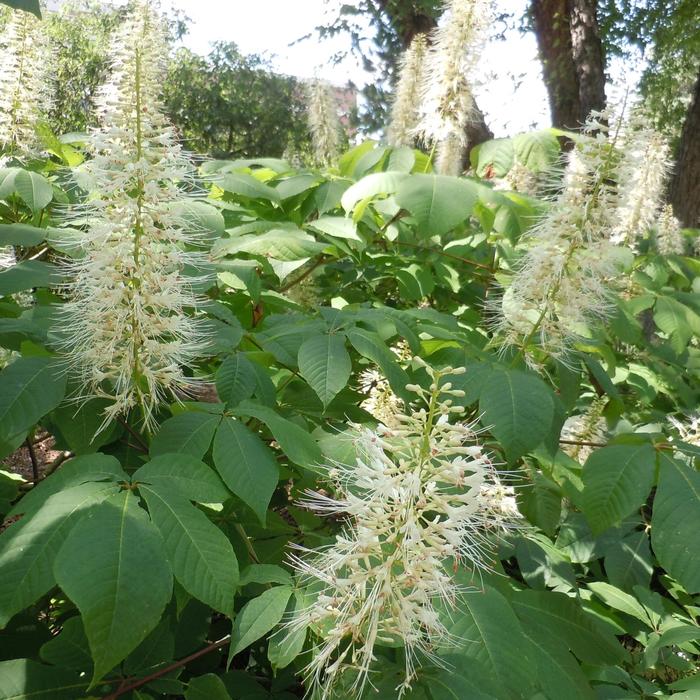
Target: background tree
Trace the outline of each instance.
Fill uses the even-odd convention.
[[[305,99],[302,85],[299,80],[273,72],[270,64],[260,56],[242,54],[234,43],[220,42],[215,44],[208,57],[204,58],[184,48],[179,49],[173,57],[164,92],[167,111],[182,133],[187,149],[207,153],[215,157],[248,157],[259,155],[280,156],[288,148],[297,153],[307,149],[308,139],[305,117]]]

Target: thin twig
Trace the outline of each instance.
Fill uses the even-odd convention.
[[[234,528],[238,533],[243,540],[249,555],[256,564],[260,564],[260,560],[255,550],[253,545],[248,536],[243,526],[239,523],[235,523]]]
[[[473,260],[445,252],[437,248],[429,247],[397,240],[396,239],[395,244],[410,247],[428,252],[436,253],[441,256],[459,261],[465,264],[471,265],[478,268],[486,270],[487,272],[491,273],[492,271],[489,265],[483,264]]]
[[[132,435],[139,444],[144,452],[148,453],[149,449],[148,445],[146,443],[136,431],[124,420],[121,417],[117,416],[116,419],[122,426],[126,428],[128,432]]]
[[[322,255],[303,273],[296,278],[279,288],[279,292],[282,293],[286,292],[293,287],[300,283],[314,272],[317,268],[328,260],[327,256]]]
[[[103,697],[103,700],[114,700],[122,695],[126,694],[143,686],[150,682],[159,678],[177,669],[198,658],[227,645],[231,639],[230,635],[227,636],[188,656],[143,678],[139,679],[128,685],[124,685],[112,693]]]
[[[564,444],[580,446],[601,447],[605,447],[608,446],[604,443],[593,442],[587,441],[578,441],[572,440],[560,439],[559,442],[560,444]]]
[[[52,474],[64,462],[68,459],[74,456],[72,452],[67,451],[62,453],[45,468],[43,475],[38,481],[42,481]],[[27,482],[19,486],[20,492],[29,492],[37,483]]]

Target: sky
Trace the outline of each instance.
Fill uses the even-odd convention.
[[[267,54],[280,72],[301,77],[312,77],[315,73],[337,85],[343,85],[350,79],[361,87],[372,79],[352,57],[335,66],[331,59],[336,51],[349,49],[349,41],[345,36],[322,42],[314,34],[314,27],[324,22],[337,1],[311,0],[170,0],[171,4],[185,13],[192,21],[183,45],[201,54],[206,54],[211,43],[218,40],[233,41],[246,53]],[[516,30],[510,30],[505,42],[489,42],[483,53],[478,72],[481,77],[475,88],[477,100],[496,136],[503,136],[550,125],[547,96],[542,82],[534,35],[523,36]],[[511,11],[521,16],[527,0],[498,0],[499,10]],[[310,33],[311,38],[291,46],[295,41]]]

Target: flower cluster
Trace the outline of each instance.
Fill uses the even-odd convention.
[[[308,86],[308,110],[307,117],[312,140],[314,158],[319,165],[328,166],[337,158],[340,150],[340,141],[341,127],[338,115],[338,109],[331,86],[328,82],[315,78]]]
[[[16,10],[12,14],[0,38],[0,148],[10,155],[20,155],[34,152],[37,148],[36,126],[46,115],[50,107],[53,89],[51,75],[52,58],[50,45],[44,23],[28,12]]]
[[[593,451],[595,446],[584,443],[591,443],[606,444],[607,423],[602,414],[607,400],[603,397],[596,397],[583,413],[571,416],[565,421],[561,431],[562,449],[567,455],[581,463],[585,462]]]
[[[634,246],[636,238],[648,231],[653,224],[659,211],[671,163],[669,146],[663,136],[645,125],[641,114],[636,114],[630,119],[621,143],[622,157],[617,171],[618,193],[618,200],[616,221],[611,233],[611,239],[614,243]]]
[[[425,34],[418,34],[413,39],[409,47],[402,58],[399,71],[399,77],[392,106],[390,125],[388,131],[388,143],[393,146],[413,146],[419,118],[420,93],[423,77],[424,64],[427,51],[427,39]]]
[[[549,355],[562,360],[566,358],[573,344],[584,335],[589,321],[598,318],[606,318],[611,308],[610,283],[629,252],[608,240],[616,212],[617,196],[614,179],[615,152],[600,114],[594,115],[587,124],[587,130],[599,132],[596,137],[582,136],[575,149],[568,153],[562,188],[548,212],[524,239],[528,247],[501,299],[490,306],[495,318],[495,327],[504,344],[520,346],[530,364],[537,365],[530,353],[531,343],[536,343]]]
[[[88,144],[93,157],[82,166],[76,179],[89,194],[86,203],[71,210],[68,221],[84,229],[82,243],[86,255],[66,264],[71,300],[65,307],[65,320],[71,334],[64,339],[69,361],[83,388],[82,397],[99,396],[112,401],[105,414],[106,420],[138,407],[148,425],[159,403],[191,385],[181,369],[201,353],[201,340],[197,324],[184,310],[197,306],[190,281],[182,275],[185,265],[198,265],[198,255],[185,252],[188,245],[196,243],[199,235],[186,222],[183,186],[193,178],[194,168],[177,143],[176,134],[163,115],[159,96],[167,52],[166,32],[160,16],[145,2],[139,2],[118,32],[111,50],[112,77],[100,92],[99,109],[101,127],[91,132]]]
[[[682,255],[685,249],[685,245],[679,220],[674,215],[672,205],[665,205],[660,212],[656,225],[656,243],[658,251],[663,255]]]
[[[427,141],[436,143],[440,152],[438,162],[442,173],[455,173],[461,170],[462,157],[466,147],[466,127],[474,117],[475,106],[469,78],[475,66],[490,14],[488,0],[447,0],[445,8],[446,21],[435,31],[427,58],[424,72],[420,122],[417,133]]]
[[[669,417],[669,422],[679,435],[681,441],[696,447],[700,447],[700,415],[690,415],[685,422],[673,417]]]
[[[376,429],[356,429],[356,464],[336,465],[329,471],[335,496],[310,491],[302,504],[319,514],[344,518],[347,524],[331,545],[319,551],[303,550],[292,558],[301,580],[316,598],[310,606],[295,613],[288,625],[293,629],[311,627],[319,639],[307,670],[309,681],[321,698],[328,698],[342,678],[349,695],[360,695],[371,671],[375,646],[401,644],[405,650],[405,679],[399,690],[401,694],[409,687],[421,656],[436,661],[436,649],[452,642],[439,612],[457,606],[462,591],[451,572],[460,562],[476,568],[489,566],[494,538],[514,521],[514,502],[511,491],[502,485],[490,456],[479,443],[472,425],[450,421],[464,412],[464,408],[452,402],[465,394],[452,386],[449,377],[463,373],[464,369],[433,370],[418,359],[431,378],[429,390],[410,384],[407,389],[417,394],[422,407],[395,413],[390,426],[380,424]]]

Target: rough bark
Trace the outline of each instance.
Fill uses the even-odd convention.
[[[597,0],[570,0],[572,53],[579,84],[579,119],[583,123],[592,110],[601,111],[606,104],[605,87],[605,63],[603,46],[600,36],[597,20]]]
[[[570,18],[569,0],[532,0],[531,12],[543,70],[543,75],[549,98],[552,124],[558,128],[573,129],[580,125],[581,106],[579,92],[579,78],[574,59]]]
[[[684,227],[700,228],[700,71],[695,85],[692,101],[686,116],[682,131],[678,155],[670,188],[670,197],[674,212]]]

